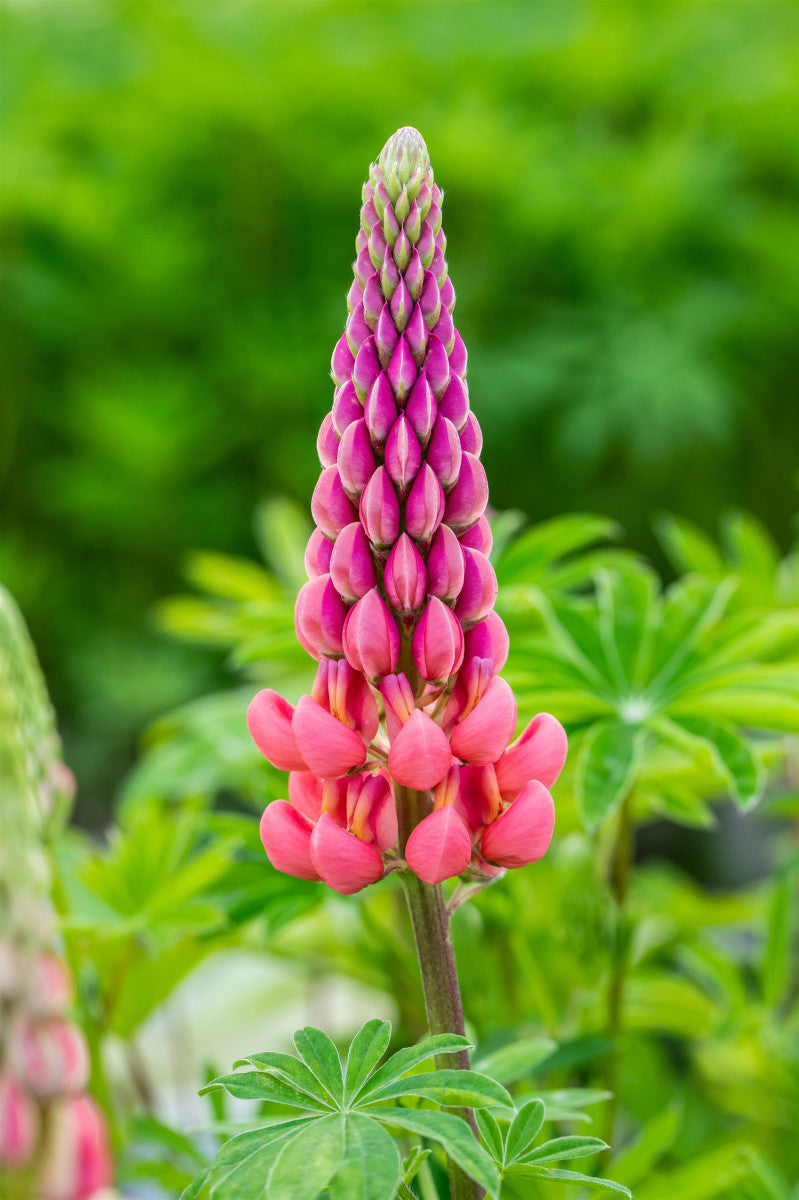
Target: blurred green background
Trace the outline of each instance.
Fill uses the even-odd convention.
[[[617,517],[633,547],[653,552],[651,518],[664,508],[691,517],[710,531],[731,504],[752,510],[785,548],[789,542],[799,433],[796,263],[799,259],[799,7],[779,0],[536,0],[526,3],[273,3],[268,0],[6,0],[3,12],[3,402],[0,436],[0,572],[28,618],[53,693],[70,763],[79,777],[83,820],[100,820],[148,719],[222,679],[219,657],[165,640],[151,617],[153,602],[178,587],[182,561],[194,547],[252,554],[251,514],[260,497],[284,493],[307,504],[316,474],[315,433],[330,403],[329,356],[343,325],[362,179],[389,133],[403,123],[422,129],[443,188],[450,271],[459,297],[456,318],[470,352],[471,396],[487,437],[484,454],[495,506],[519,508],[537,519],[578,508]]]

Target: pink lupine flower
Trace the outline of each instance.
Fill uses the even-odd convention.
[[[388,868],[410,869],[431,885],[466,872],[485,879],[542,857],[553,833],[554,809],[549,792],[566,758],[566,737],[556,718],[540,713],[515,740],[516,698],[500,674],[508,658],[508,634],[494,607],[498,587],[491,562],[492,534],[487,520],[488,484],[480,458],[484,437],[469,402],[466,349],[452,319],[456,295],[448,276],[441,218],[442,194],[434,180],[425,144],[417,131],[406,127],[391,137],[365,183],[346,327],[330,360],[335,393],[316,442],[322,469],[310,506],[316,526],[305,555],[308,577],[295,606],[297,637],[319,665],[312,693],[293,706],[267,688],[254,697],[247,720],[258,749],[278,768],[290,771],[288,800],[275,801],[264,812],[260,835],[275,868],[349,894],[380,878]],[[408,793],[418,794],[412,811],[427,813],[408,829]]]
[[[58,1103],[52,1113],[52,1128],[42,1172],[40,1191],[41,1200],[89,1200],[99,1191],[112,1183],[113,1168],[105,1123],[96,1105],[90,1097],[84,1095],[71,1097]]]
[[[7,1167],[19,1167],[29,1162],[32,1157],[38,1141],[39,1125],[37,1107],[24,1089],[9,1072],[3,1071],[0,1075],[0,1165]]]

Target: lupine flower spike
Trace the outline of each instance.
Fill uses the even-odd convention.
[[[425,142],[415,129],[403,128],[388,141],[365,183],[346,327],[332,354],[333,404],[317,439],[322,470],[310,504],[316,526],[305,557],[309,577],[295,605],[297,637],[319,664],[314,688],[294,707],[270,689],[259,692],[248,709],[248,726],[259,749],[276,767],[290,771],[288,797],[267,807],[261,825],[262,842],[273,865],[288,874],[324,882],[340,893],[356,892],[398,865],[431,884],[466,873],[484,879],[538,860],[549,845],[555,821],[550,789],[566,760],[566,736],[556,718],[539,714],[514,742],[517,714],[513,693],[500,674],[508,655],[508,632],[493,609],[497,591],[486,511],[489,487],[480,458],[482,436],[468,399],[466,349],[451,319],[456,297],[448,275],[441,221],[443,196],[433,177]],[[422,794],[425,814],[398,845],[397,807],[408,789]]]

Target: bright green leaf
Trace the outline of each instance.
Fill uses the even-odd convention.
[[[506,1161],[509,1163],[519,1158],[532,1143],[542,1127],[545,1117],[546,1109],[543,1100],[535,1098],[529,1101],[520,1107],[509,1129],[506,1141]]]
[[[356,1035],[350,1046],[348,1054],[344,1087],[344,1099],[347,1104],[356,1097],[388,1047],[391,1035],[391,1027],[390,1022],[374,1019],[367,1022]]]

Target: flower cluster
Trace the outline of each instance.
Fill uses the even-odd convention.
[[[296,636],[319,665],[312,692],[293,707],[269,688],[258,693],[247,712],[250,732],[266,759],[289,773],[289,801],[274,801],[263,814],[261,838],[272,864],[287,873],[324,882],[341,893],[356,892],[401,860],[424,881],[432,884],[465,872],[486,876],[535,861],[546,851],[555,822],[549,791],[565,762],[566,736],[555,718],[541,713],[511,745],[518,716],[512,691],[500,675],[508,656],[508,636],[494,606],[498,585],[489,558],[493,538],[485,514],[489,490],[481,459],[482,433],[468,401],[465,346],[451,319],[456,297],[448,274],[441,218],[442,193],[435,183],[424,141],[415,129],[404,128],[388,140],[364,187],[348,322],[332,356],[333,404],[321,427],[317,444],[322,470],[310,504],[316,527],[305,552],[308,577],[296,604]],[[423,795],[425,813],[411,830],[401,815],[408,791]]]

